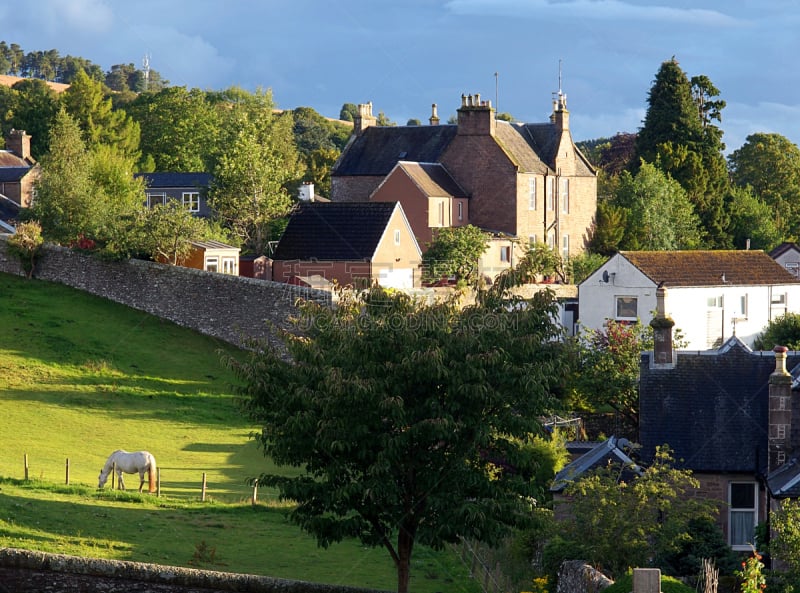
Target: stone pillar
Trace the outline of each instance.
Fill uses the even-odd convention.
[[[633,571],[633,593],[660,593],[660,581],[661,575],[659,569],[643,568],[635,568]]]

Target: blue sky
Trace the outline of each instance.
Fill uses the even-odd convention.
[[[800,54],[800,4],[794,0],[229,0],[29,0],[24,6],[7,2],[0,5],[0,37],[29,51],[51,49],[89,59],[106,70],[116,63],[141,63],[144,54],[170,84],[218,90],[235,85],[248,89],[271,88],[279,108],[310,106],[326,116],[337,117],[342,104],[372,101],[374,110],[403,125],[410,117],[426,121],[435,102],[443,120],[456,113],[462,93],[479,93],[522,122],[547,121],[553,93],[559,89],[559,61],[562,91],[567,94],[573,134],[576,141],[638,130],[644,116],[648,91],[662,62],[674,56],[689,76],[706,74],[727,102],[721,125],[728,152],[740,147],[751,132],[776,132],[800,144],[800,82],[795,58]]]

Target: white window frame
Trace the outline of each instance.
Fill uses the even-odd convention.
[[[150,209],[158,205],[166,205],[167,201],[167,196],[166,192],[149,192],[146,194],[147,208]],[[158,201],[155,200],[158,199]]]
[[[546,178],[545,190],[546,196],[545,194],[546,206],[547,210],[551,211],[555,210],[555,189],[554,191],[555,178],[551,177]]]
[[[738,313],[740,319],[747,319],[748,315],[748,294],[740,295],[739,304],[739,309]]]
[[[728,505],[728,542],[733,550],[750,550],[754,544],[755,534],[755,529],[758,523],[758,514],[759,494],[757,482],[745,481],[733,481],[728,483],[728,491],[727,495]],[[751,507],[735,507],[733,503],[733,488],[736,486],[747,486],[752,488],[753,502]],[[744,522],[750,526],[750,530],[749,541],[742,541],[746,538],[738,537],[739,533],[734,533],[734,520],[737,524]],[[747,516],[752,516],[752,525],[747,520]]]
[[[219,256],[206,256],[204,263],[204,270],[208,272],[219,273]]]
[[[562,258],[566,260],[569,258],[569,235],[565,234],[562,238]]]
[[[554,231],[550,231],[547,236],[547,246],[553,251],[556,247],[556,240],[555,233]]]
[[[394,244],[398,247],[401,243],[401,232],[399,229],[395,229],[394,232]]]
[[[633,295],[615,295],[614,302],[614,319],[620,321],[632,321],[634,322],[638,320],[638,297]],[[622,300],[629,300],[628,307],[630,307],[630,303],[632,303],[635,310],[634,315],[630,315],[620,314],[620,305]]]
[[[444,214],[445,212],[445,207],[444,202],[439,201],[438,206],[438,220],[439,226],[444,226],[445,218]]]
[[[459,200],[457,203],[457,209],[458,215],[457,213],[458,219],[459,221],[463,221],[463,202]]]
[[[569,178],[561,178],[560,197],[562,212],[565,213],[569,213]]]
[[[230,275],[238,275],[237,258],[233,257],[222,257],[222,273]]]
[[[189,212],[196,213],[200,211],[200,193],[196,191],[191,192],[182,192],[182,202],[183,206],[187,208]]]
[[[511,246],[500,246],[500,261],[506,263],[510,263],[511,259]]]
[[[535,177],[529,179],[529,198],[528,209],[533,211],[537,209],[537,199],[536,192],[537,186]]]

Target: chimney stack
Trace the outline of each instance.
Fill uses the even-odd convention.
[[[12,129],[6,139],[6,149],[13,153],[18,157],[27,161],[33,163],[30,152],[31,136],[27,134],[24,130],[18,130]]]
[[[673,342],[672,329],[675,324],[673,320],[666,315],[666,301],[667,291],[662,282],[658,286],[656,292],[656,297],[657,301],[655,317],[651,320],[650,324],[654,332],[654,364],[673,364],[674,360],[673,349]]]
[[[481,101],[479,93],[474,95],[462,95],[462,104],[458,111],[458,129],[457,133],[460,135],[487,135],[494,136],[496,129],[496,120],[494,116],[491,101]]]
[[[769,377],[768,432],[768,464],[767,473],[770,473],[788,461],[788,456],[791,451],[791,399],[792,377],[786,368],[787,348],[783,346],[775,346],[773,350],[775,357],[775,370]]]
[[[357,136],[359,135],[370,126],[374,126],[377,122],[377,118],[372,115],[372,102],[368,103],[358,105],[358,114],[355,118],[354,123],[354,130]]]
[[[440,121],[437,110],[437,104],[433,102],[432,107],[432,112],[431,116],[429,120],[430,125],[439,125]]]
[[[298,197],[299,201],[304,202],[315,202],[314,188],[314,184],[311,182],[303,182],[299,189]]]

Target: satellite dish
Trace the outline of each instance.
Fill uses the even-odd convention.
[[[607,270],[604,270],[602,274],[602,280],[604,283],[608,283],[609,281],[609,274]]]

